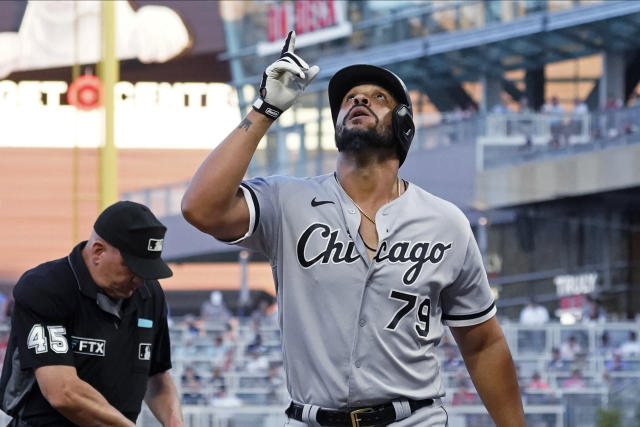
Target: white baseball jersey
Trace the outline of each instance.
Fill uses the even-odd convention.
[[[241,184],[250,212],[250,226],[246,235],[234,243],[264,252],[270,260],[277,292],[278,309],[288,390],[295,401],[330,408],[358,407],[379,404],[401,397],[416,399],[436,398],[445,394],[435,349],[443,334],[443,322],[451,326],[467,326],[483,322],[495,315],[496,310],[479,251],[467,219],[457,207],[411,184],[402,195],[381,207],[376,215],[379,243],[375,257],[370,261],[364,244],[358,232],[361,219],[359,211],[337,182],[334,173],[311,178],[275,176],[248,180]]]

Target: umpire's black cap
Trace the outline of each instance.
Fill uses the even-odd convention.
[[[398,103],[406,105],[412,112],[412,105],[411,100],[405,85],[401,79],[395,74],[387,69],[371,65],[363,64],[358,64],[345,67],[340,70],[330,79],[328,87],[328,95],[333,121],[335,125],[342,101],[347,92],[356,86],[364,84],[375,84],[389,91]]]
[[[119,249],[126,265],[134,274],[144,279],[158,279],[172,276],[172,271],[162,259],[161,254],[166,227],[155,217],[148,207],[132,201],[119,201],[106,208],[99,216],[95,222],[94,227],[95,232],[109,244]]]

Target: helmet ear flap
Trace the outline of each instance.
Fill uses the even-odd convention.
[[[392,127],[394,135],[398,143],[398,156],[400,160],[400,166],[404,162],[415,133],[415,127],[410,108],[404,104],[399,104],[393,109],[392,120]]]

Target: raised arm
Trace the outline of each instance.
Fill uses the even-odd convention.
[[[52,365],[36,368],[35,373],[38,384],[43,395],[51,406],[76,425],[91,427],[135,427],[135,424],[116,409],[92,386],[78,377],[75,367],[62,365]]]
[[[477,325],[466,327],[450,327],[451,331],[458,345],[472,380],[479,395],[497,427],[518,427],[525,426],[524,415],[515,367],[503,333],[496,318],[493,317],[487,321]]]
[[[182,213],[187,221],[200,230],[222,240],[233,240],[240,237],[247,231],[249,224],[249,210],[239,185],[245,174],[251,159],[259,142],[274,121],[255,111],[250,111],[237,128],[232,131],[206,158],[192,178],[182,199]]]
[[[245,234],[249,225],[249,210],[239,185],[247,170],[250,161],[261,139],[275,119],[284,111],[290,107],[315,77],[319,70],[317,66],[309,67],[307,63],[294,53],[295,41],[295,32],[290,32],[285,42],[280,58],[265,70],[260,88],[260,95],[253,104],[253,109],[241,122],[205,160],[201,165],[191,181],[182,200],[182,211],[186,220],[197,228],[221,240],[234,240]]]

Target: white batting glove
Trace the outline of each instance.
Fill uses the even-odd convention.
[[[268,117],[275,120],[287,109],[291,106],[316,76],[319,71],[319,67],[315,65],[311,67],[301,58],[294,53],[295,41],[295,31],[289,31],[279,59],[267,67],[263,75],[259,91],[259,96],[252,105],[255,110]]]

